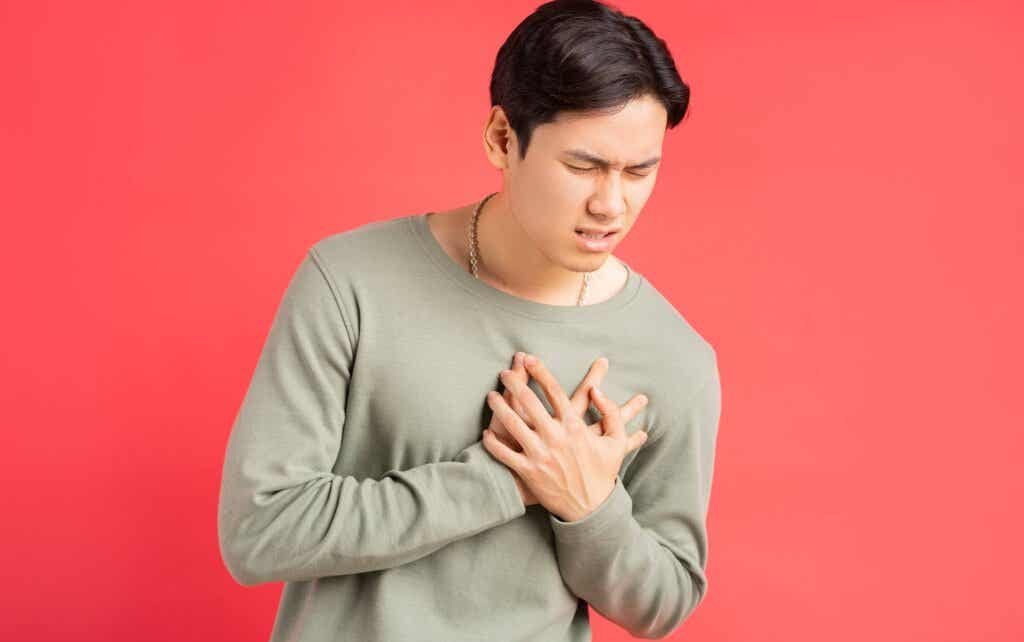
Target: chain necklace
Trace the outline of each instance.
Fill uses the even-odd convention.
[[[469,241],[470,261],[471,269],[473,276],[479,279],[478,270],[478,235],[477,231],[478,219],[484,203],[492,196],[497,193],[492,193],[484,198],[475,206],[469,229]],[[589,286],[591,272],[584,272],[583,281],[576,305],[581,306]]]

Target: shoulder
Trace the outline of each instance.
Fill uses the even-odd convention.
[[[716,349],[712,342],[684,312],[655,287],[649,279],[643,277],[635,304],[631,306],[628,322],[633,329],[629,340],[630,348],[639,355],[644,365],[644,384],[649,400],[648,410],[653,437],[670,429],[683,418],[690,416],[698,407],[714,405],[713,395],[717,395],[720,388],[719,364]]]
[[[717,375],[717,352],[711,341],[681,309],[670,301],[648,278],[642,276],[642,281],[638,295],[640,306],[646,321],[650,324],[650,340],[657,343],[657,349],[665,356],[661,361],[672,365],[684,378],[692,380],[695,387],[700,385]]]
[[[382,251],[396,252],[401,249],[401,244],[411,240],[408,216],[370,221],[344,231],[336,232],[318,239],[310,246],[310,253],[319,261],[333,272],[351,270],[366,263],[380,262]]]
[[[718,429],[718,420],[721,410],[722,385],[716,348],[694,322],[646,279],[642,285],[645,309],[657,326],[652,342],[658,344],[650,349],[658,356],[650,359],[652,371],[650,379],[649,413],[651,440],[672,437],[661,444],[688,444],[699,443],[713,446]]]
[[[308,253],[330,279],[342,295],[351,288],[370,291],[378,287],[392,285],[415,267],[412,263],[418,255],[418,241],[411,226],[410,215],[395,218],[369,221],[344,231],[334,233],[320,238],[309,247]]]
[[[367,301],[400,291],[394,287],[416,266],[409,264],[417,254],[413,244],[418,243],[409,224],[409,215],[395,218],[370,221],[349,229],[324,236],[312,243],[307,252],[307,259],[314,263],[325,279],[349,328],[353,342],[359,336]]]

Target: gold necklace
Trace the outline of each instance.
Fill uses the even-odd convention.
[[[473,276],[479,279],[478,270],[478,235],[477,231],[478,219],[484,203],[492,196],[497,193],[493,193],[483,198],[475,207],[468,233],[469,237],[470,263]],[[588,289],[591,272],[584,272],[583,281],[576,305],[580,307]]]

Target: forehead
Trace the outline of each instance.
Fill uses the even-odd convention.
[[[660,154],[667,124],[667,112],[660,102],[651,97],[632,101],[614,111],[561,113],[555,121],[538,127],[535,131],[537,141],[550,154],[562,155],[571,150],[580,150],[594,155],[616,164],[638,163]]]

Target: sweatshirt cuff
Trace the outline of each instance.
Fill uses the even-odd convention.
[[[493,499],[500,506],[505,518],[510,521],[525,514],[526,508],[512,473],[504,463],[496,459],[486,448],[482,440],[471,445],[462,451],[459,459],[477,467],[483,468],[493,490]]]
[[[623,525],[628,517],[632,514],[632,501],[622,482],[620,477],[616,475],[614,487],[608,497],[596,508],[589,514],[581,519],[573,521],[564,521],[549,512],[549,521],[557,539],[566,542],[575,542],[591,539],[606,532],[610,529]]]

